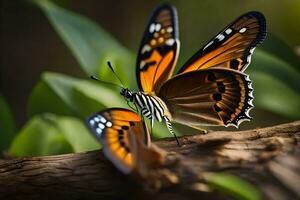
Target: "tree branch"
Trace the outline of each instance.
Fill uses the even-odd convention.
[[[128,176],[122,175],[114,167],[103,155],[101,150],[83,153],[13,159],[0,161],[0,199],[7,199],[86,199],[123,199],[138,198],[149,199],[164,199],[168,198],[177,199],[225,199],[226,197],[215,191],[206,191],[207,176],[213,172],[228,172],[243,178],[256,186],[266,199],[295,199],[300,198],[300,150],[299,146],[300,134],[300,120],[290,123],[266,128],[235,132],[223,131],[213,132],[203,135],[186,136],[179,139],[184,146],[178,147],[174,139],[165,139],[153,142],[162,149],[152,147],[153,151],[159,152],[164,156],[165,160],[161,165],[154,169],[146,167],[145,171]]]

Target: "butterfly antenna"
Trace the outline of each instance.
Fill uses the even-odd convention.
[[[122,81],[115,71],[113,67],[112,66],[111,62],[109,61],[107,62],[108,66],[113,73],[117,78],[123,87],[124,89],[125,87]]]
[[[110,84],[108,85],[116,86],[120,88],[124,88],[123,87],[114,83],[109,82],[105,81],[102,80],[93,75],[89,77],[92,79],[100,82],[101,82],[105,84]]]

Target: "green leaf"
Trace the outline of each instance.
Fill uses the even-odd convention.
[[[71,145],[75,153],[76,152],[80,152],[93,150],[101,148],[100,147],[100,145],[92,135],[82,121],[78,119],[70,117],[56,117],[53,122],[61,133],[65,136],[66,141]]]
[[[72,78],[72,77],[57,73],[53,73],[49,72],[50,73],[43,73],[42,78],[42,79],[49,88],[51,88],[54,93],[63,101],[66,106],[67,104],[68,109],[72,110],[74,113],[78,114],[76,105],[73,100],[73,89],[74,85],[81,79]]]
[[[73,113],[71,109],[68,105],[45,81],[41,80],[36,85],[30,95],[28,100],[27,111],[29,117],[39,114],[46,113],[44,112],[54,113],[60,115],[72,115]]]
[[[121,107],[123,108],[128,107],[125,100],[124,99],[120,94],[119,88],[110,88],[98,83],[94,81],[90,81],[82,80],[77,82],[77,83],[74,87],[74,96],[73,100],[74,102],[77,106],[77,111],[82,114],[80,116],[85,117],[96,112],[107,108],[114,107]]]
[[[294,52],[292,48],[285,43],[279,38],[272,34],[268,33],[266,40],[263,43],[260,49],[269,54],[271,54],[275,57],[279,58],[283,61],[287,63],[292,67],[299,73],[300,73],[300,63],[299,59]]]
[[[83,119],[89,115],[98,111],[104,109],[108,107],[127,107],[124,99],[119,93],[119,88],[110,88],[97,83],[97,82],[90,80],[84,80],[70,77],[62,74],[56,73],[47,72],[42,75],[42,80],[34,90],[30,97],[29,102],[29,112],[31,115],[38,114],[46,112],[50,112],[61,115],[74,115]]]
[[[283,60],[279,57],[276,57],[272,54],[262,50],[258,49],[255,54],[251,65],[247,70],[246,72],[251,74],[251,73],[260,71],[265,73],[268,74],[276,79],[277,79],[286,84],[300,93],[300,85],[298,84],[300,79],[300,73],[297,72],[294,67]]]
[[[262,109],[270,111],[289,118],[294,119],[300,118],[300,84],[299,86],[300,75],[293,65],[289,64],[286,59],[281,59],[280,57],[276,57],[276,53],[270,53],[259,49],[255,52],[251,66],[247,69],[246,73],[249,73],[252,81],[253,79],[254,97],[254,105]]]
[[[72,117],[58,116],[51,114],[46,114],[33,117],[15,138],[10,148],[10,153],[16,156],[38,156],[58,154],[87,151],[92,150],[99,149],[100,147],[99,143],[97,142],[89,132],[83,122],[78,119]]]
[[[73,150],[70,144],[66,140],[64,136],[51,121],[52,115],[45,115],[41,116],[37,116],[31,119],[25,126],[18,134],[14,139],[10,148],[10,153],[15,156],[21,157],[26,156],[38,156],[68,153],[72,152]]]
[[[236,176],[224,173],[217,173],[208,176],[207,181],[210,187],[232,197],[236,199],[243,200],[258,200],[262,199],[261,195],[252,185]]]
[[[8,148],[11,141],[14,136],[16,129],[14,120],[10,109],[9,106],[1,94],[0,97],[0,153]]]
[[[278,79],[271,75],[264,72],[257,71],[251,73],[251,79],[253,80],[254,90],[254,94],[255,98],[254,101],[254,105],[256,106],[293,119],[300,119],[300,93],[294,89],[288,84]]]
[[[116,78],[112,74],[107,66],[107,61],[111,61],[116,69],[116,71],[121,78],[127,83],[134,85],[134,59],[134,55],[121,45],[115,39],[99,26],[85,17],[62,8],[47,0],[35,0],[34,2],[42,9],[52,25],[72,52],[84,71],[89,75],[98,75],[107,80],[111,80],[116,81]],[[131,71],[131,74],[126,72]]]

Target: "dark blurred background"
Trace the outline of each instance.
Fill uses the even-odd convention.
[[[0,78],[0,90],[10,105],[19,128],[26,122],[26,108],[28,96],[40,77],[41,71],[51,71],[60,72],[78,77],[85,76],[71,53],[53,29],[40,9],[27,1],[9,0],[1,0],[1,55]],[[283,1],[279,0],[265,1],[203,0],[199,1],[195,0],[187,1],[169,1],[178,8],[180,31],[180,37],[182,46],[179,64],[182,64],[186,58],[190,56],[206,42],[233,20],[247,11],[256,10],[263,12],[267,19],[267,30],[294,49],[300,44],[300,1],[296,0]],[[81,14],[93,20],[114,36],[125,46],[136,52],[141,39],[144,27],[147,22],[149,14],[154,7],[162,1],[144,1],[132,0],[122,1],[100,0],[64,0],[55,2],[65,8]],[[268,120],[281,122],[288,121],[285,117],[273,115],[274,119]]]

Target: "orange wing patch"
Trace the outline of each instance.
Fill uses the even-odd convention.
[[[106,115],[110,115],[108,117],[116,122],[121,121],[129,123],[130,121],[137,122],[141,122],[141,118],[136,114],[137,113],[125,111],[122,109],[117,109],[115,110],[113,111],[115,112],[111,112],[108,114]]]
[[[104,154],[114,163],[116,167],[124,173],[129,173],[133,170],[136,165],[137,151],[135,142],[131,141],[138,141],[143,144],[147,146],[150,144],[150,137],[147,130],[145,125],[137,114],[131,111],[125,109],[117,108],[113,108],[96,114],[90,117],[87,122],[88,125],[102,145]]]
[[[140,74],[141,82],[143,89],[144,92],[149,93],[154,91],[155,92],[159,91],[160,87],[164,81],[170,78],[173,72],[173,67],[172,63],[174,58],[174,52],[172,51],[168,52],[163,58],[156,50],[152,53],[151,57],[145,62],[151,63],[151,62],[155,63],[159,63],[156,65],[152,65],[148,66],[147,70],[141,70]]]
[[[208,43],[193,56],[182,68],[178,73],[185,73],[191,71],[204,69],[212,67],[223,67],[241,71],[244,71],[250,63],[252,54],[256,46],[260,44],[264,39],[266,35],[266,30],[265,19],[263,15],[258,12],[249,12],[239,18],[220,33],[212,40]]]
[[[158,92],[162,84],[172,76],[177,60],[177,56],[179,52],[179,43],[177,29],[177,17],[175,8],[171,6],[167,5],[163,5],[155,10],[145,31],[144,35],[139,51],[137,60],[136,73],[139,86],[140,90],[147,93]]]

